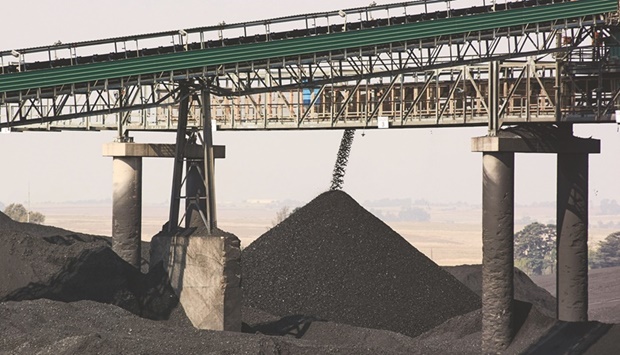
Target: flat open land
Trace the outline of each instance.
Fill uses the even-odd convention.
[[[461,204],[452,205],[430,205],[425,207],[431,217],[430,221],[424,222],[400,221],[384,221],[393,229],[425,255],[440,265],[480,264],[482,259],[481,224],[482,212],[480,206]],[[92,204],[80,203],[78,204],[42,204],[31,208],[47,215],[45,224],[56,226],[81,233],[111,236],[111,203],[98,203]],[[282,207],[274,204],[244,203],[222,203],[218,208],[218,226],[236,235],[245,247],[273,226],[277,211]],[[530,206],[515,206],[515,233],[531,221],[538,221],[542,223],[554,223],[555,209],[552,204],[541,204]],[[168,205],[161,204],[143,206],[142,239],[148,241],[157,233],[168,218]],[[620,223],[620,216],[597,215],[595,209],[590,218],[589,240],[592,245],[620,228],[611,227],[609,223]]]

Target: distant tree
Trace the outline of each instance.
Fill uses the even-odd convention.
[[[608,236],[602,241],[599,242],[598,249],[594,252],[593,259],[591,266],[594,268],[602,268],[607,267],[620,266],[620,232],[614,232]]]
[[[536,222],[527,225],[520,231],[515,234],[515,263],[527,273],[535,275],[541,275],[544,273],[553,273],[555,269],[556,253],[556,226],[552,224],[546,225]]]
[[[398,219],[402,221],[408,221],[425,222],[430,220],[430,214],[425,210],[421,208],[408,206],[410,207],[405,208],[400,211],[398,215]]]
[[[23,205],[14,203],[7,206],[4,211],[5,214],[12,219],[19,222],[26,222],[28,218],[28,211]]]
[[[601,212],[601,214],[606,215],[613,215],[620,214],[620,204],[615,200],[603,199],[600,204]]]
[[[45,220],[45,216],[39,212],[29,211],[21,204],[16,204],[14,203],[7,206],[4,210],[4,214],[5,214],[12,219],[19,222],[28,222],[38,224],[42,224]]]
[[[289,215],[290,208],[287,206],[285,206],[276,212],[276,216],[275,220],[272,221],[272,226],[276,226],[286,219],[290,214]]]
[[[42,213],[33,211],[31,211],[30,214],[29,221],[30,223],[39,224],[43,224],[45,221],[45,217]]]

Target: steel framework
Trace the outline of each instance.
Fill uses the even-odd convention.
[[[48,130],[71,129],[92,130],[117,129],[122,137],[129,130],[176,130],[179,102],[189,99],[188,127],[202,127],[200,91],[207,86],[211,92],[211,116],[219,130],[360,128],[377,127],[380,119],[387,119],[391,127],[488,124],[490,114],[487,93],[489,82],[488,62],[501,61],[498,80],[500,105],[499,118],[503,123],[572,121],[581,122],[611,121],[619,94],[617,79],[618,55],[617,2],[607,0],[579,0],[574,2],[532,1],[458,8],[459,1],[418,1],[230,25],[222,24],[217,26],[108,40],[0,52],[2,72],[0,79],[0,127],[21,130]],[[140,49],[139,43],[172,38],[172,45]],[[104,46],[113,46],[115,51],[105,56],[90,53]],[[48,83],[35,81],[36,75],[53,74]],[[108,73],[109,77],[94,78],[96,71]],[[8,58],[16,53],[19,61],[12,64]],[[68,51],[68,57],[58,57],[57,51]],[[24,61],[36,57],[48,57],[42,61]],[[376,19],[378,11],[387,17]],[[135,49],[128,48],[128,43],[135,43]],[[171,59],[176,62],[162,69]]]

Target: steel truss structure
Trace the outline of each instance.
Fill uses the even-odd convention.
[[[170,51],[182,56],[240,48],[234,60],[182,69],[167,69],[149,73],[113,77],[46,86],[21,87],[17,90],[0,92],[0,127],[21,130],[48,130],[71,129],[91,130],[118,129],[124,136],[128,130],[176,130],[179,101],[189,100],[188,127],[202,127],[201,90],[206,87],[211,93],[211,116],[220,130],[365,128],[389,125],[393,127],[463,125],[484,125],[489,123],[489,62],[500,62],[497,83],[499,90],[499,120],[504,123],[573,121],[578,122],[603,122],[611,120],[620,94],[618,86],[620,33],[617,28],[617,11],[581,15],[570,11],[551,20],[531,12],[534,22],[510,23],[511,11],[541,9],[574,4],[610,3],[606,0],[581,0],[574,2],[529,2],[530,6],[512,10],[513,3],[459,9],[450,1],[419,1],[311,15],[158,34],[152,38],[171,36],[180,39],[171,46],[156,48],[160,52]],[[22,56],[46,53],[49,58],[46,63],[18,62],[16,66],[2,65],[3,71],[21,71],[6,76],[38,72],[37,65],[81,68],[80,57],[73,55],[78,49],[113,43],[118,48],[119,39],[64,46],[39,48],[16,51]],[[386,40],[372,42],[376,32],[418,24],[434,24],[402,38],[396,31]],[[124,54],[124,58],[109,63],[129,63],[132,59],[157,60],[161,54],[148,55],[138,49],[114,52],[108,56]],[[252,55],[253,45],[277,45],[271,54],[259,59]],[[335,48],[329,48],[330,43],[345,35],[357,45],[342,44]],[[51,60],[52,50],[70,49],[70,57]],[[465,21],[462,26],[441,32],[440,28],[456,20]],[[325,50],[304,51],[322,37]],[[388,18],[376,20],[372,11],[387,11]],[[240,37],[223,37],[231,31],[243,31]],[[305,28],[292,31],[290,26],[305,22]],[[356,22],[346,22],[351,13],[360,18]],[[200,35],[198,42],[188,42],[192,34]],[[477,25],[485,18],[490,18],[490,25]],[[277,25],[288,30],[283,32],[271,31]],[[251,34],[256,27],[264,28],[263,33]],[[405,16],[389,17],[389,13],[400,12]],[[324,19],[325,25],[317,25],[317,19]],[[431,6],[444,7],[433,12]]]

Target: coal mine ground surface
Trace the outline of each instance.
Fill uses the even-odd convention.
[[[0,354],[481,354],[481,265],[439,267],[384,223],[360,206],[352,197],[341,191],[329,191],[318,196],[244,249],[242,255],[243,324],[241,333],[199,330],[192,327],[170,285],[162,265],[149,265],[149,243],[142,243],[143,264],[140,272],[112,253],[110,238],[82,234],[53,227],[15,222],[0,212]],[[555,300],[551,280],[539,279],[540,287],[521,271],[515,268],[515,311],[518,331],[506,354],[620,354],[620,335],[619,268],[593,270],[590,281],[590,322],[572,323],[555,321]]]

